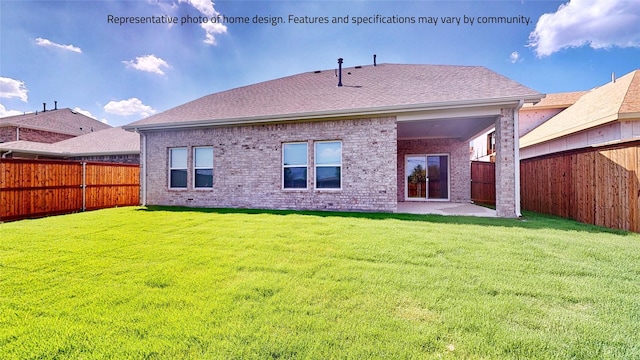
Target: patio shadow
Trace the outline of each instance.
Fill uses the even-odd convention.
[[[601,227],[596,226],[554,216],[530,212],[523,212],[523,217],[517,219],[489,218],[474,216],[423,214],[390,213],[382,212],[345,212],[323,211],[277,210],[240,208],[199,208],[164,206],[149,206],[139,208],[138,211],[192,212],[218,214],[236,214],[259,215],[264,214],[286,216],[292,215],[303,216],[358,218],[377,220],[391,220],[414,221],[434,223],[504,227],[530,229],[552,229],[564,231],[571,231],[595,233],[607,233],[619,235],[630,235],[635,233],[626,231]]]

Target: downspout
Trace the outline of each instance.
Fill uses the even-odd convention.
[[[9,150],[3,154],[2,153],[2,157],[0,157],[4,159],[7,158],[13,151],[11,150]]]
[[[521,217],[521,204],[520,181],[520,165],[519,142],[519,111],[524,104],[524,100],[522,98],[514,112],[514,151],[515,173],[515,213],[517,217]]]
[[[147,155],[146,146],[146,134],[142,133],[137,129],[134,130],[141,135],[141,144],[140,148],[141,150],[141,154],[140,158],[142,167],[141,172],[141,185],[142,189],[141,194],[142,198],[141,199],[141,205],[146,207],[147,201],[147,183],[146,170],[147,166],[146,161],[146,153]]]
[[[16,127],[16,141],[19,141],[20,139],[20,127]]]

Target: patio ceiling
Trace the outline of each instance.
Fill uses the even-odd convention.
[[[398,139],[435,138],[456,138],[462,140],[470,140],[493,126],[497,117],[495,114],[489,116],[467,117],[436,119],[416,120],[399,120],[397,129]]]

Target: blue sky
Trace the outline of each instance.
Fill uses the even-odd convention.
[[[640,67],[640,0],[502,1],[246,1],[175,0],[97,1],[25,1],[1,0],[0,5],[0,117],[43,109],[43,101],[50,110],[56,100],[59,108],[72,108],[115,126],[120,126],[211,93],[302,72],[335,68],[339,57],[344,58],[344,66],[368,65],[376,53],[378,63],[400,63],[478,65],[487,67],[543,93],[585,90],[610,82],[612,72],[621,76]],[[109,15],[117,17],[177,16],[179,24],[109,24]],[[416,23],[383,23],[353,24],[355,18],[360,17],[376,22],[376,14],[388,21],[389,17],[414,18]],[[329,24],[289,23],[289,14],[298,17],[328,17]],[[283,24],[255,24],[251,21],[255,15],[263,17],[283,17]],[[249,18],[250,24],[210,22],[222,16]],[[478,24],[487,17],[517,19],[525,23]],[[208,18],[208,24],[179,23],[187,16]],[[437,24],[418,24],[419,17],[439,18]],[[459,17],[462,23],[444,24],[441,17]],[[350,19],[348,24],[332,24],[333,16]],[[474,25],[464,23],[465,16],[474,19]]]

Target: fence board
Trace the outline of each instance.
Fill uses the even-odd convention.
[[[471,161],[471,198],[475,203],[490,204],[495,205],[496,194],[495,193],[495,163],[476,161]]]
[[[521,161],[521,197],[523,209],[545,213],[573,219],[583,222],[607,227],[640,232],[640,141],[623,144],[564,152]]]
[[[37,217],[118,206],[139,205],[139,165],[90,162],[85,162],[85,205],[83,210],[83,161],[61,161],[14,159],[1,159],[0,164],[0,221]]]

